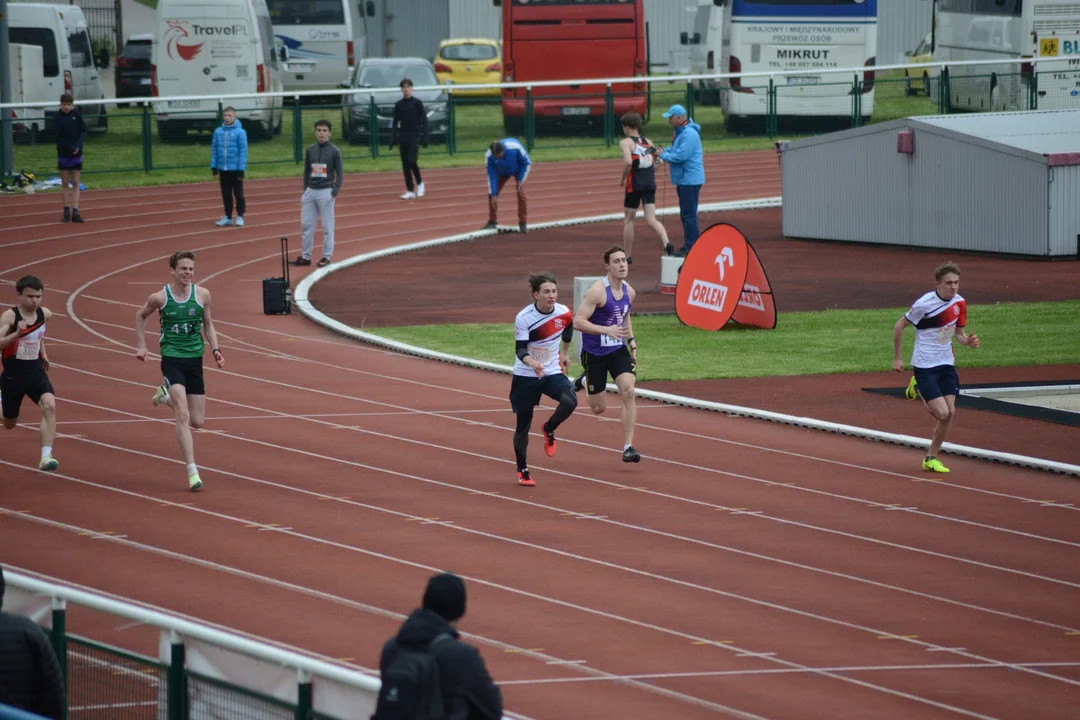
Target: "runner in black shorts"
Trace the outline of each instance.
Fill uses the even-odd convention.
[[[635,234],[634,224],[638,209],[643,203],[646,222],[661,240],[665,255],[674,255],[674,250],[663,226],[656,218],[655,209],[656,186],[655,179],[655,166],[658,161],[657,151],[648,140],[639,134],[643,122],[640,114],[629,112],[622,116],[621,120],[625,137],[619,142],[623,159],[621,184],[625,186],[623,244],[627,257],[627,265],[632,263],[631,255]]]
[[[37,276],[24,276],[16,282],[19,304],[0,313],[0,350],[4,370],[0,374],[0,391],[4,428],[10,430],[17,426],[23,400],[26,396],[39,407],[42,415],[40,424],[41,454],[39,469],[50,471],[58,469],[58,462],[52,456],[52,445],[55,435],[55,394],[47,374],[49,363],[44,343],[46,324],[53,314],[41,305],[44,286]]]

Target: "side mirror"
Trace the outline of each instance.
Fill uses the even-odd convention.
[[[351,89],[351,85],[349,81],[344,81],[340,83],[339,82],[339,87],[346,89]]]
[[[905,57],[913,57],[914,55],[913,51],[909,50],[904,52]]]
[[[701,34],[695,32],[693,38],[693,44],[698,45],[696,44],[701,44]]]
[[[365,14],[369,17],[375,17],[375,4],[373,0],[367,0],[365,7]]]
[[[680,32],[680,45],[689,45],[689,36],[688,32]]]

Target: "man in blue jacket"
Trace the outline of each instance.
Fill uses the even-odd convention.
[[[676,186],[680,207],[680,216],[684,232],[684,244],[676,254],[684,257],[690,250],[699,235],[698,214],[698,205],[700,190],[705,181],[702,147],[700,137],[700,125],[691,121],[687,116],[687,111],[683,106],[676,104],[663,114],[674,130],[672,145],[660,153],[660,159],[670,165],[670,175],[672,183]]]
[[[246,204],[243,192],[243,181],[246,169],[248,149],[246,132],[236,117],[235,109],[230,106],[222,110],[223,124],[215,130],[212,140],[212,149],[211,166],[212,174],[219,177],[225,215],[215,224],[220,227],[233,225],[233,196],[236,201],[236,227],[243,227]]]
[[[489,198],[489,222],[482,229],[497,229],[498,195],[511,177],[515,178],[517,194],[519,228],[522,233],[527,233],[527,199],[525,183],[531,167],[531,161],[524,146],[517,139],[510,138],[491,143],[486,155],[486,166],[488,178]]]

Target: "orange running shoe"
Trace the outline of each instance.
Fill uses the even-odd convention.
[[[532,487],[536,485],[535,481],[531,478],[529,470],[525,469],[517,472],[517,474],[519,485],[527,487]]]
[[[544,449],[547,456],[552,458],[556,453],[556,440],[554,434],[546,429],[546,425],[542,429],[544,444]]]

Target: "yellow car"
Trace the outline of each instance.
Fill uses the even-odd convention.
[[[936,89],[935,79],[940,68],[905,68],[905,90],[907,95],[916,95],[923,94],[929,97],[933,97],[933,93]],[[931,34],[927,34],[923,40],[915,50],[906,52],[905,55],[909,57],[909,64],[915,64],[932,62],[932,39]]]
[[[434,69],[441,84],[499,84],[502,80],[502,70],[500,46],[497,41],[489,39],[449,39],[441,42],[434,63]],[[453,95],[464,97],[499,97],[502,91],[497,87],[483,89],[455,91]]]

